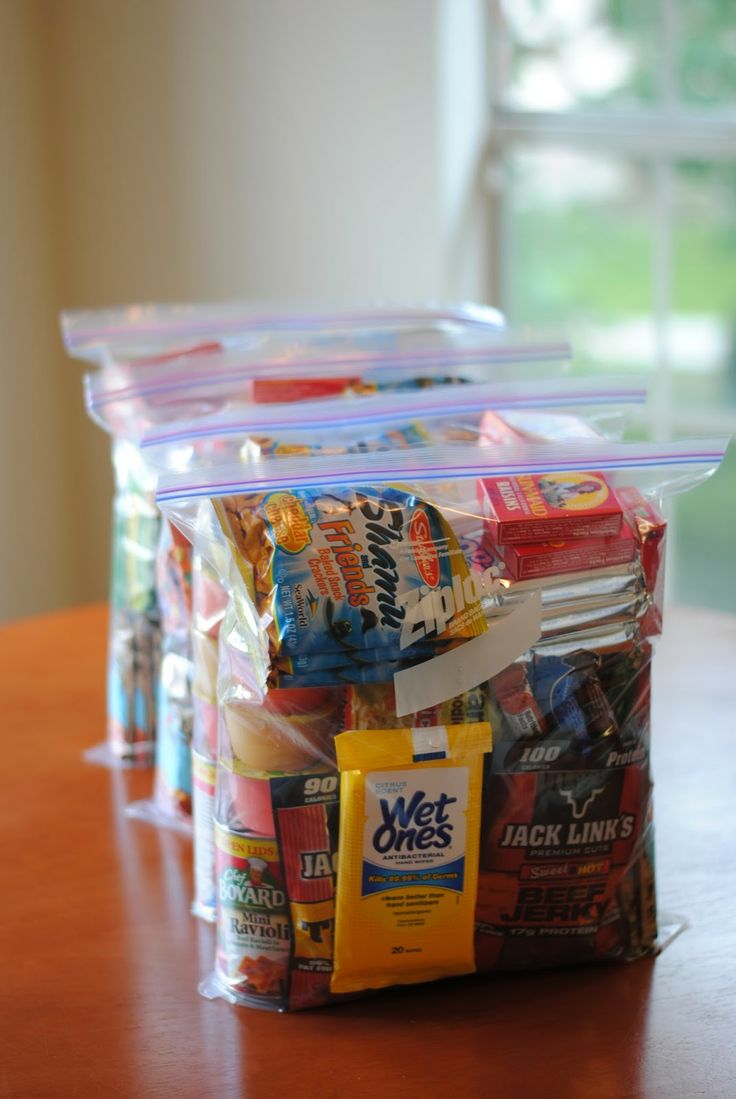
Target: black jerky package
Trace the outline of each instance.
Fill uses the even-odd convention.
[[[565,657],[536,656],[518,667],[516,705],[496,686],[503,716],[484,793],[487,810],[482,848],[476,922],[476,962],[478,970],[530,968],[607,959],[630,960],[654,948],[656,934],[649,745],[649,674],[651,647],[646,641],[605,656],[577,651]],[[519,736],[518,710],[535,715]],[[628,684],[627,699],[620,699],[620,683]],[[616,710],[627,719],[619,723]]]

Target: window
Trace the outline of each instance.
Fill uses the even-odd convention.
[[[650,371],[653,392],[651,434],[729,434],[736,430],[736,3],[726,0],[491,0],[491,71],[492,125],[488,182],[491,195],[494,293],[513,323],[562,330],[571,338],[579,370]],[[672,596],[679,601],[736,610],[736,454],[730,452],[720,472],[695,492],[676,501],[671,519],[670,574]]]

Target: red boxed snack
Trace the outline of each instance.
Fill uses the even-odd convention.
[[[544,542],[522,543],[496,547],[488,539],[488,546],[495,556],[502,559],[507,573],[515,581],[580,571],[626,563],[634,559],[638,548],[638,543],[628,525],[623,523],[618,536],[610,538],[583,538]]]
[[[613,537],[619,534],[622,523],[622,507],[602,473],[591,471],[568,471],[487,478],[478,481],[478,496],[491,540],[498,545],[551,541],[558,539]]]

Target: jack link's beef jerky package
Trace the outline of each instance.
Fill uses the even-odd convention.
[[[634,644],[612,646],[604,655],[581,649],[562,656],[545,655],[543,645],[490,681],[503,716],[486,791],[488,818],[481,851],[476,934],[476,958],[478,970],[537,966],[605,959],[631,959],[654,948],[656,929],[651,801],[649,679],[652,646],[643,640]]]
[[[217,916],[220,951],[207,994],[284,1009],[312,1006],[367,989],[450,974],[636,958],[656,947],[650,760],[650,676],[665,527],[659,501],[696,484],[719,464],[724,442],[648,444],[577,440],[571,443],[436,447],[380,453],[265,458],[247,470],[241,465],[165,478],[158,496],[164,510],[218,567],[229,600],[220,634],[216,823],[241,846],[219,857]],[[524,477],[531,469],[555,484],[576,482],[576,511],[586,512],[586,492],[611,493],[636,547],[632,560],[520,580],[511,575],[477,492],[494,478]],[[492,729],[473,788],[473,844],[463,847],[463,905],[472,902],[472,920],[446,925],[432,915],[446,910],[446,891],[457,879],[429,881],[421,875],[460,873],[442,863],[440,846],[461,805],[470,836],[470,805],[455,779],[459,730],[487,721]],[[275,783],[294,783],[304,799],[288,806],[322,805],[321,833],[313,836],[317,812],[282,828]],[[378,960],[370,953],[393,929],[426,937],[427,953]],[[313,686],[284,687],[284,668],[313,679]],[[334,779],[338,760],[342,781],[340,802],[321,782]],[[362,813],[353,793],[370,786],[370,810]],[[309,990],[297,992],[296,971]]]

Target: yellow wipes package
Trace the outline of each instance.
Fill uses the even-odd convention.
[[[334,739],[341,776],[341,810],[337,881],[334,968],[331,983],[333,993],[346,993],[398,984],[427,981],[474,971],[474,920],[478,874],[483,758],[493,745],[489,723],[464,725],[344,732]]]

